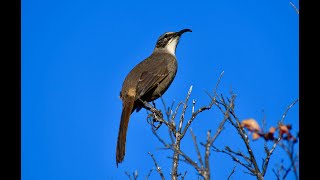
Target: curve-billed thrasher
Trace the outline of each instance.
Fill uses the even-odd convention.
[[[117,165],[123,161],[125,153],[126,136],[129,120],[131,114],[135,109],[137,112],[143,107],[143,103],[139,100],[150,102],[158,98],[165,93],[168,88],[172,82],[176,74],[177,70],[177,63],[175,53],[177,45],[179,41],[181,35],[186,32],[193,32],[189,29],[184,29],[177,32],[167,32],[160,36],[156,44],[156,46],[152,54],[147,58],[141,62],[132,69],[124,80],[120,94],[123,104],[120,125],[118,135],[117,145],[116,150],[116,161]]]

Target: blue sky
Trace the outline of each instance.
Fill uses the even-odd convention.
[[[119,94],[125,76],[139,62],[150,55],[157,39],[164,32],[190,28],[194,32],[184,34],[177,48],[178,70],[175,80],[163,97],[169,105],[174,100],[178,102],[184,100],[190,86],[193,85],[192,99],[197,99],[197,107],[208,104],[210,100],[205,92],[213,90],[221,72],[225,71],[218,91],[228,96],[231,89],[237,95],[236,110],[239,119],[254,118],[260,123],[265,115],[267,127],[274,126],[281,117],[287,106],[299,97],[299,16],[287,1],[259,1],[255,0],[241,1],[236,0],[192,2],[188,1],[161,1],[157,3],[149,1],[102,1],[22,0],[22,93],[22,180],[91,179],[97,180],[114,179],[128,179],[124,172],[138,171],[140,179],[144,179],[154,164],[147,152],[152,152],[168,178],[172,162],[167,157],[171,153],[159,149],[161,145],[153,135],[147,122],[145,110],[132,114],[130,121],[127,140],[125,161],[116,168],[115,159],[115,150],[122,106]],[[191,126],[199,141],[204,142],[207,129],[215,131],[221,118],[217,108],[200,115]],[[216,179],[226,179],[235,164],[227,155],[212,153],[211,158],[212,177]],[[217,140],[215,146],[222,148],[227,145],[236,150],[244,147],[233,127],[227,124],[225,129]],[[271,160],[266,179],[275,179],[272,170],[283,159],[288,162],[282,149],[277,148]],[[288,113],[285,122],[293,125],[293,132],[299,132],[299,107],[297,103]],[[251,142],[259,162],[264,155],[263,140]],[[196,159],[195,150],[188,132],[186,143],[182,144],[182,148]],[[238,164],[233,179],[256,179],[247,174],[243,173],[244,169]],[[188,171],[186,178],[194,180],[197,176],[193,169],[181,162],[181,168]],[[154,170],[150,179],[158,179],[158,174]],[[159,129],[159,134],[166,133],[164,126]],[[298,1],[291,1],[298,7]],[[160,99],[157,106],[162,107]]]

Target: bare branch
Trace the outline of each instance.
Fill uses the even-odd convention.
[[[229,109],[227,109],[226,114],[225,112],[224,117],[222,121],[221,121],[217,130],[213,137],[211,138],[210,143],[212,145],[214,141],[215,141],[218,136],[222,131],[224,127],[224,125],[228,118],[230,118],[229,113]]]
[[[227,179],[228,180],[229,180],[234,173],[235,171],[235,167],[236,169],[237,163],[232,170],[230,174]]]
[[[181,155],[184,159],[178,159],[178,161],[182,161],[187,163],[194,167],[198,172],[200,174],[202,174],[202,168],[200,168],[196,162],[195,162],[188,156],[183,152],[180,150],[176,150],[172,148],[172,150],[176,151],[177,153]],[[174,158],[172,157],[167,157],[172,159]]]
[[[137,180],[138,176],[138,171],[136,170],[132,173],[133,175],[133,180]],[[132,180],[130,173],[126,171],[125,173],[128,177],[130,180]]]
[[[196,101],[197,100],[193,99],[192,104],[192,115],[194,113]]]
[[[185,171],[184,175],[181,176],[181,180],[185,180],[184,179],[187,173],[187,171]]]
[[[231,110],[231,114],[232,114],[236,121],[236,123],[238,128],[237,129],[240,135],[246,146],[248,152],[250,156],[250,159],[253,164],[255,170],[254,173],[257,177],[259,179],[263,179],[263,178],[262,174],[261,174],[256,160],[253,152],[249,143],[249,139],[246,133],[242,127],[241,127],[239,119],[236,116],[233,110]]]
[[[282,116],[282,118],[280,122],[282,125],[283,123],[287,113],[299,100],[299,98],[297,98],[294,102],[289,105]]]
[[[215,87],[213,92],[215,96],[216,96],[220,97],[217,95],[217,90],[221,80],[224,73],[224,72],[223,70],[220,74],[219,79],[218,77],[218,81]]]
[[[249,164],[245,164],[241,161],[235,156],[231,153],[227,151],[223,150],[220,150],[215,147],[213,147],[214,149],[214,151],[219,152],[220,152],[224,153],[228,155],[232,158],[232,160],[238,163],[244,167],[252,173],[255,174],[255,170],[252,168],[251,167]]]
[[[230,147],[226,146],[225,149],[229,152],[235,155],[239,156],[243,158],[247,161],[248,164],[252,163],[250,157],[247,156],[240,151],[236,152],[231,149]]]
[[[280,140],[281,140],[281,136],[279,136],[275,141],[270,151],[267,147],[266,145],[265,147],[265,151],[267,155],[268,156],[264,159],[263,163],[262,174],[264,176],[266,173],[268,166],[269,161],[271,157],[271,156]]]
[[[166,104],[162,96],[160,96],[161,102],[162,100],[163,107],[167,116],[168,121],[170,118],[171,113],[171,109],[168,108],[168,110]]]
[[[190,132],[192,136],[193,141],[197,152],[198,158],[199,161],[202,168],[204,167],[204,165],[201,157],[201,153],[200,153],[198,145],[196,140],[196,136],[194,134],[192,130],[192,128],[190,128]]]
[[[291,160],[291,163],[288,169],[285,174],[284,173],[283,179],[285,179],[291,169],[293,169],[294,175],[295,175],[295,179],[297,179],[298,180],[299,178],[297,173],[295,164],[298,158],[298,156],[295,157],[295,158]]]
[[[148,180],[151,175],[151,174],[154,169],[153,167],[151,170],[150,168],[150,170],[146,177],[146,180]]]
[[[299,11],[295,5],[291,2],[290,3],[290,4],[295,10],[298,15],[299,15]]]
[[[280,180],[280,176],[279,171],[277,173],[273,168],[272,170],[273,172],[277,178],[277,180]]]
[[[177,132],[176,135],[176,140],[174,145],[173,146],[174,153],[173,158],[173,162],[171,176],[172,179],[175,180],[177,179],[178,166],[179,156],[180,149],[181,137],[179,132]]]
[[[138,176],[138,171],[136,169],[133,174],[134,178],[134,180],[137,180]]]
[[[126,170],[125,174],[128,176],[129,180],[132,180],[130,173],[129,174]]]
[[[262,175],[264,176],[266,173],[268,166],[268,164],[272,154],[279,143],[282,139],[282,137],[279,133],[279,137],[275,140],[273,145],[271,149],[270,150],[265,146],[266,155],[267,155],[264,161],[263,162]],[[298,98],[288,106],[284,112],[282,116],[282,118],[279,122],[279,124],[283,124],[285,118],[288,112],[299,100],[299,98]],[[291,160],[290,156],[290,152],[288,151],[286,151],[289,156],[289,157]],[[297,178],[297,175],[296,176]]]
[[[207,139],[205,147],[205,169],[204,174],[203,174],[205,179],[210,179],[210,166],[209,162],[210,152],[211,142],[210,144],[211,140],[210,141],[211,137],[210,139],[211,135],[211,131],[209,129],[207,132]]]
[[[149,156],[150,155],[154,162],[156,169],[160,176],[162,180],[166,179],[165,178],[162,172],[161,168],[156,161],[156,160],[153,155],[152,153],[148,152]]]
[[[194,167],[199,174],[206,180],[210,179],[210,166],[209,161],[210,153],[210,147],[215,148],[215,151],[224,153],[228,155],[237,163],[232,170],[228,178],[229,180],[235,172],[235,169],[238,163],[245,168],[248,174],[256,176],[258,180],[263,180],[263,178],[266,173],[270,159],[278,143],[282,140],[282,135],[275,139],[273,145],[270,150],[266,144],[265,145],[266,158],[263,161],[261,171],[260,170],[253,152],[251,148],[248,136],[240,121],[236,115],[234,108],[236,95],[231,91],[231,98],[224,98],[222,94],[218,95],[217,90],[224,72],[223,70],[220,75],[217,83],[213,91],[213,95],[208,94],[211,100],[209,104],[198,109],[196,109],[196,100],[193,98],[191,110],[191,117],[187,119],[186,114],[193,86],[190,86],[188,93],[184,101],[178,103],[174,110],[172,102],[171,107],[167,107],[163,98],[161,97],[167,121],[164,119],[161,111],[155,108],[155,104],[152,105],[146,102],[142,102],[146,109],[151,112],[148,118],[152,118],[149,122],[152,126],[152,131],[159,141],[163,144],[165,148],[173,151],[172,162],[171,179],[177,180],[180,176],[183,180],[187,172],[185,172],[183,176],[178,170],[179,161],[182,161]],[[211,130],[207,131],[206,144],[199,143],[205,147],[204,157],[202,157],[199,148],[196,136],[190,127],[190,131],[196,150],[198,162],[193,160],[181,150],[180,144],[187,131],[197,116],[197,115],[206,110],[210,110],[213,105],[217,106],[224,116],[213,136],[211,136]],[[243,154],[241,151],[234,151],[226,146],[224,150],[219,150],[213,146],[213,144],[224,128],[225,121],[229,121],[231,124],[237,131],[245,145],[246,149]],[[154,123],[158,121],[161,126],[162,122],[168,129],[170,139],[168,143],[157,134]],[[278,124],[283,123],[288,111],[294,104],[298,102],[298,99],[291,103],[287,108]],[[164,179],[164,176],[153,155],[149,151],[149,154],[155,163],[156,169],[160,176]],[[287,173],[292,169],[294,170],[294,166],[290,166]],[[263,118],[263,130],[265,126],[265,118]],[[152,170],[151,169],[147,178],[151,175]],[[179,113],[179,120],[175,120]]]
[[[162,112],[159,110],[158,110],[148,103],[149,102],[143,101],[140,99],[140,100],[143,104],[146,109],[152,112],[151,117],[152,115],[152,118],[159,122],[166,124],[168,126],[169,126],[167,120],[166,122],[163,118]]]
[[[171,118],[171,120],[173,123],[178,112],[179,107],[182,105],[182,102],[179,102]]]
[[[235,114],[233,107],[236,96],[233,93],[231,99],[232,100],[228,100],[229,103],[227,103],[224,99],[222,95],[221,96],[221,102],[217,101],[217,107],[225,114],[226,112],[218,105],[222,105],[226,111],[229,111],[235,121],[235,123],[230,116],[229,119],[228,117],[230,123],[234,126],[243,141],[250,156],[250,162],[253,164],[254,168],[255,169],[249,168],[248,170],[254,174],[260,180],[264,179],[263,178],[252,150],[249,143],[249,139],[246,133],[242,127],[241,128],[241,124],[239,120]],[[239,161],[239,164],[243,165],[243,163],[238,160],[238,159],[231,154],[229,153],[230,157],[231,155],[233,159],[234,160],[238,162]],[[245,167],[248,167],[246,164]]]
[[[192,87],[194,86],[190,86],[187,96],[185,100],[185,101],[182,112],[180,119],[179,127],[178,128],[178,132],[181,133],[183,123],[186,110],[188,106],[187,107],[188,101],[189,99],[192,91]]]
[[[286,171],[283,177],[284,180],[286,176],[287,176],[291,169],[293,169],[293,173],[294,173],[296,179],[299,179],[298,176],[297,170],[296,163],[298,159],[298,155],[295,156],[294,149],[294,144],[296,144],[292,141],[287,141],[288,144],[287,147],[284,143],[280,142],[279,141],[279,145],[287,154],[291,163],[290,164],[290,165]]]
[[[263,109],[262,114],[263,112],[262,125],[262,131],[264,132],[268,131],[266,129],[266,116]]]
[[[173,162],[171,176],[173,180],[176,180],[177,178],[178,167],[179,157],[180,146],[181,140],[184,137],[181,135],[182,127],[186,110],[188,106],[187,107],[188,101],[189,99],[192,91],[192,87],[194,86],[190,86],[187,96],[185,100],[181,115],[178,130],[174,133],[175,137],[175,142],[173,146],[174,149]]]
[[[199,113],[203,112],[204,110],[208,110],[212,107],[209,105],[209,107],[205,106],[199,109],[194,113],[193,112],[192,116],[188,121],[181,134],[182,137],[184,137],[184,134],[185,136],[187,130],[190,126],[193,121]]]
[[[174,144],[174,136],[173,138],[174,134],[174,131],[171,130],[171,128],[168,128],[168,132],[171,142],[171,144]],[[175,129],[175,125],[171,123],[169,123],[173,126],[171,127]]]
[[[196,117],[197,115],[206,110],[210,110],[212,107],[216,102],[215,97],[212,98],[210,95],[211,101],[208,106],[204,106],[200,108],[199,108],[195,113],[193,108],[192,112],[192,115],[190,119],[188,121],[185,127],[184,128],[183,132],[181,134],[183,138],[184,136],[185,135],[187,130]]]
[[[158,110],[148,103],[148,102],[140,100],[144,105],[144,107],[148,110],[152,112],[152,114],[149,114],[148,119],[151,116],[153,120],[148,123],[152,124],[154,126],[152,123],[155,121],[159,122],[160,124],[164,123],[170,130],[172,130],[173,133],[177,133],[176,132],[174,123],[170,123],[167,121],[163,119],[163,116],[160,110]]]
[[[169,148],[172,146],[168,144],[156,133],[156,132],[154,128],[152,126],[152,131],[153,133],[157,138],[165,147],[165,148]]]

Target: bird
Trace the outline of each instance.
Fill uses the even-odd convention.
[[[159,37],[157,41],[154,49],[151,55],[135,66],[128,74],[123,82],[120,97],[122,101],[122,109],[116,149],[116,164],[118,168],[118,163],[122,163],[124,159],[125,153],[126,136],[129,122],[130,116],[134,111],[139,112],[144,106],[141,101],[151,102],[162,96],[168,89],[176,75],[177,71],[176,49],[182,34],[193,31],[189,29],[183,29],[176,32],[166,32]]]

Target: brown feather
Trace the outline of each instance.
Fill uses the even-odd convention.
[[[125,155],[125,151],[126,137],[128,127],[130,116],[132,112],[134,103],[134,97],[128,96],[124,99],[123,100],[123,107],[121,116],[121,120],[119,129],[118,136],[116,151],[116,160],[117,166],[118,168],[118,163],[121,163],[123,160]]]
[[[155,48],[153,53],[149,57],[142,61],[133,68],[126,77],[123,83],[121,92],[119,97],[123,100],[123,105],[120,124],[118,137],[116,151],[116,164],[120,163],[124,160],[125,152],[126,137],[128,126],[129,120],[131,113],[135,110],[139,111],[145,105],[140,101],[145,101],[149,102],[155,100],[164,94],[172,82],[176,74],[177,70],[177,63],[175,55],[175,49],[181,35],[186,32],[191,32],[191,29],[184,29],[177,32],[169,32],[161,35],[157,42],[156,48]]]

